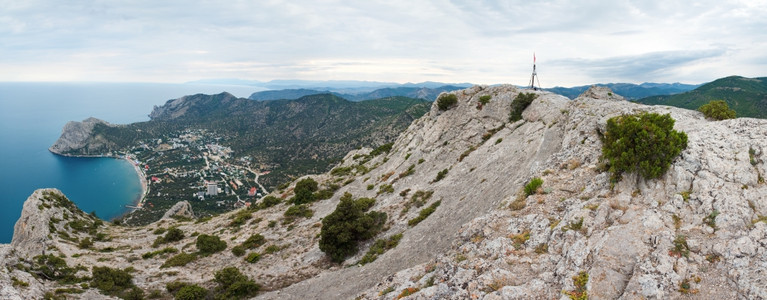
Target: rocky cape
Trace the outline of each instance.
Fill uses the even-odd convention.
[[[62,256],[70,266],[85,266],[78,274],[88,275],[92,266],[133,267],[134,284],[146,291],[158,290],[166,298],[165,283],[183,281],[211,288],[214,272],[232,265],[264,287],[259,299],[389,299],[404,295],[409,299],[494,299],[567,298],[565,292],[577,290],[573,277],[586,273],[589,279],[582,287],[591,299],[658,299],[681,298],[733,299],[767,299],[767,186],[764,182],[767,121],[747,118],[719,121],[706,120],[700,112],[664,106],[647,106],[628,102],[604,88],[593,87],[574,100],[547,92],[533,91],[537,96],[518,122],[508,122],[511,103],[522,90],[509,86],[478,86],[454,92],[459,102],[444,112],[435,105],[401,134],[388,153],[370,158],[370,149],[353,150],[338,167],[351,171],[311,175],[323,187],[344,183],[330,199],[308,204],[314,215],[289,221],[284,213],[290,205],[283,203],[263,209],[235,211],[204,220],[170,218],[142,227],[123,227],[105,223],[96,231],[110,237],[82,250],[74,241],[89,236],[63,223],[64,215],[90,222],[96,221],[65,202],[51,202],[60,191],[38,190],[26,201],[11,244],[1,246],[0,299],[38,299],[47,291],[69,286],[32,276],[33,258],[45,252]],[[676,120],[675,129],[688,133],[688,147],[674,160],[668,172],[658,179],[645,180],[629,174],[612,187],[609,174],[600,170],[601,139],[608,118],[639,112],[669,114]],[[377,239],[403,233],[398,245],[364,266],[357,263],[374,241],[363,243],[359,252],[341,265],[332,263],[318,247],[321,219],[333,211],[344,193],[377,199],[371,209],[388,213],[386,228]],[[166,245],[182,252],[194,252],[194,233],[216,234],[229,245],[226,251],[199,258],[185,266],[163,267],[164,255],[142,259],[143,254],[158,250],[150,246],[160,228],[177,227],[187,234],[184,238]],[[257,232],[266,242],[252,250],[263,254],[260,261],[250,264],[228,250]],[[412,227],[408,221],[420,215],[411,197],[419,192],[430,195],[421,204],[441,203],[429,217]],[[541,177],[544,183],[537,193],[525,197],[521,188],[533,177]],[[71,297],[89,299],[98,292],[88,289]],[[291,196],[293,185],[274,194],[283,199]],[[246,222],[233,227],[234,220],[247,215]],[[487,104],[479,104],[481,96],[492,96]]]
[[[115,126],[105,121],[91,117],[80,122],[72,121],[66,123],[59,138],[49,149],[52,153],[63,155],[69,155],[74,151],[81,151],[77,155],[82,156],[86,156],[91,153],[98,153],[112,144],[102,136],[93,136],[93,130],[96,125]]]

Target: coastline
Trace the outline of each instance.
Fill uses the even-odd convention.
[[[133,210],[137,209],[142,208],[147,195],[149,191],[145,173],[143,171],[140,166],[127,156],[117,158],[125,160],[131,164],[136,172],[139,179],[142,191],[137,201],[135,202],[134,207],[128,207],[133,209]]]
[[[134,201],[132,206],[126,204],[126,208],[132,209],[120,215],[123,216],[129,213],[143,207],[145,199],[149,192],[148,182],[145,174],[139,165],[136,164],[134,160],[127,155],[126,156],[112,155],[74,155],[70,154],[60,153],[56,151],[52,148],[47,149],[53,154],[65,157],[88,158],[111,158],[118,159],[126,161],[132,165],[141,185],[141,192],[138,198]]]

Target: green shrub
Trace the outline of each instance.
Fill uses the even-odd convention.
[[[267,242],[266,241],[266,240],[262,235],[258,234],[252,234],[247,240],[242,243],[242,246],[246,249],[253,249],[259,247]]]
[[[320,250],[326,253],[334,262],[341,262],[347,257],[354,254],[358,251],[358,242],[372,238],[380,231],[387,218],[386,214],[374,211],[365,213],[372,206],[373,200],[364,198],[355,201],[350,193],[346,193],[340,199],[339,203],[334,211],[323,219],[319,243]]]
[[[706,118],[716,120],[720,120],[731,119],[736,118],[736,112],[730,108],[726,102],[722,100],[713,100],[708,103],[698,108],[698,111],[702,112]]]
[[[537,95],[533,93],[519,93],[511,103],[511,109],[509,119],[510,122],[515,122],[522,119],[522,113],[537,97]]]
[[[670,254],[673,256],[682,257],[688,258],[690,250],[688,245],[686,241],[686,237],[683,235],[677,235],[675,239],[672,244],[673,244],[673,246],[670,250]]]
[[[174,267],[179,266],[183,266],[197,259],[197,255],[195,254],[186,253],[182,252],[166,260],[166,261],[160,268]]]
[[[93,243],[90,238],[87,237],[79,241],[78,247],[82,249],[86,249],[90,248],[93,244]]]
[[[181,230],[176,227],[172,227],[167,230],[165,236],[159,237],[158,236],[154,243],[152,247],[156,247],[162,244],[167,243],[178,241],[182,240],[184,238],[184,234],[182,230]]]
[[[381,184],[383,185],[379,186],[379,190],[378,190],[377,194],[389,193],[393,193],[394,191],[394,189],[392,185],[390,184]]]
[[[292,221],[294,219],[297,217],[302,217],[309,218],[313,216],[313,211],[307,207],[304,203],[300,205],[294,205],[290,207],[285,211],[284,216]]]
[[[423,209],[419,212],[419,216],[408,221],[408,225],[410,226],[414,226],[416,225],[425,219],[436,210],[436,209],[441,203],[441,201],[437,201],[430,205],[430,206]]]
[[[245,248],[241,245],[236,246],[232,247],[231,252],[236,256],[241,256],[245,254]]]
[[[613,176],[613,181],[619,181],[622,173],[638,171],[641,176],[647,179],[658,178],[667,171],[674,157],[687,147],[687,135],[683,132],[678,132],[673,129],[675,121],[669,114],[663,115],[655,113],[643,113],[635,115],[624,115],[612,118],[607,121],[607,128],[603,137],[602,158],[609,160],[609,170]]]
[[[103,293],[109,295],[120,295],[125,290],[134,287],[132,280],[132,276],[124,270],[114,269],[107,267],[98,267],[94,266],[92,269],[92,277],[90,286],[98,289]]]
[[[712,211],[708,216],[704,217],[703,222],[710,227],[715,230],[718,229],[716,225],[716,218],[719,214],[719,211],[715,209],[715,210]]]
[[[585,271],[581,271],[577,275],[572,277],[573,283],[575,290],[571,291],[566,291],[565,294],[572,300],[588,300],[588,295],[586,287],[589,279],[589,274]]]
[[[205,300],[208,294],[208,290],[195,284],[189,284],[180,288],[175,294],[175,299],[180,300]]]
[[[444,111],[449,109],[457,103],[457,96],[454,94],[443,94],[438,97],[437,102],[437,103],[439,110]]]
[[[298,205],[312,202],[316,199],[314,194],[318,189],[318,183],[311,178],[306,178],[297,182],[294,191],[295,195],[288,201]]]
[[[374,157],[384,153],[386,153],[390,152],[393,146],[393,143],[388,143],[380,146],[371,151],[369,155],[370,157]]]
[[[224,250],[227,246],[226,242],[222,241],[218,236],[212,235],[202,234],[197,237],[196,244],[198,251],[205,255],[215,253]]]
[[[384,253],[384,252],[397,246],[399,242],[402,237],[402,233],[399,233],[392,236],[387,239],[379,239],[372,245],[367,253],[362,258],[359,263],[363,265],[372,262],[376,260],[378,256]]]
[[[439,172],[438,173],[436,177],[433,181],[433,182],[437,182],[445,178],[448,173],[448,169],[445,169]]]
[[[218,285],[216,290],[218,294],[217,298],[228,299],[241,299],[253,297],[257,294],[261,287],[246,276],[241,273],[236,267],[227,267],[215,273],[214,280]]]
[[[399,178],[403,178],[411,175],[415,173],[415,164],[411,164],[405,172],[399,174]]]
[[[529,183],[525,185],[524,190],[525,194],[528,196],[535,194],[538,188],[543,184],[543,180],[542,179],[538,177],[534,177]]]
[[[282,202],[283,201],[279,198],[271,195],[264,197],[259,205],[259,208],[268,208],[278,204]]]
[[[157,255],[168,254],[172,253],[176,253],[179,251],[175,248],[171,247],[166,247],[166,248],[159,250],[142,254],[142,258],[144,259],[148,259],[153,257]]]
[[[491,95],[482,95],[484,96],[480,96],[479,101],[482,105],[485,105],[490,102],[490,101],[492,97]]]
[[[52,254],[46,255],[38,255],[33,258],[34,262],[32,269],[33,273],[41,276],[46,279],[59,281],[62,282],[75,282],[79,280],[74,274],[78,271],[68,266],[65,260]]]
[[[261,256],[259,253],[255,252],[250,252],[245,259],[246,261],[250,263],[254,263],[260,260]]]

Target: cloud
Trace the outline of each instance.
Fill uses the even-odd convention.
[[[618,80],[651,80],[666,75],[671,72],[682,67],[708,59],[722,56],[726,53],[726,49],[709,49],[705,50],[687,50],[654,52],[637,55],[612,57],[593,59],[581,59],[577,58],[553,60],[549,62],[549,65],[587,74],[595,78]]]
[[[151,1],[64,2],[49,0],[3,1],[0,8],[0,69],[15,71],[0,73],[0,80],[84,80],[181,82],[215,77],[269,80],[274,78],[321,79],[356,79],[407,82],[438,80],[457,82],[493,83],[528,80],[531,53],[537,51],[541,70],[548,68],[548,80],[557,84],[586,84],[598,81],[644,81],[656,76],[685,76],[671,80],[684,82],[693,68],[713,78],[739,70],[759,70],[748,61],[762,61],[766,49],[767,4],[759,1],[607,1],[600,0],[498,1],[433,0],[419,1],[390,0],[386,1],[299,0],[241,1],[218,2],[189,0]],[[748,48],[733,58],[734,49]]]

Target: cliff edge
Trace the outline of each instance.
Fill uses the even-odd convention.
[[[63,155],[68,155],[74,152],[79,155],[86,155],[90,153],[97,153],[97,150],[104,148],[106,141],[102,138],[92,136],[93,130],[96,125],[100,124],[108,126],[113,126],[102,120],[91,117],[80,122],[72,121],[66,123],[62,130],[61,136],[57,140],[49,149],[52,153]]]

